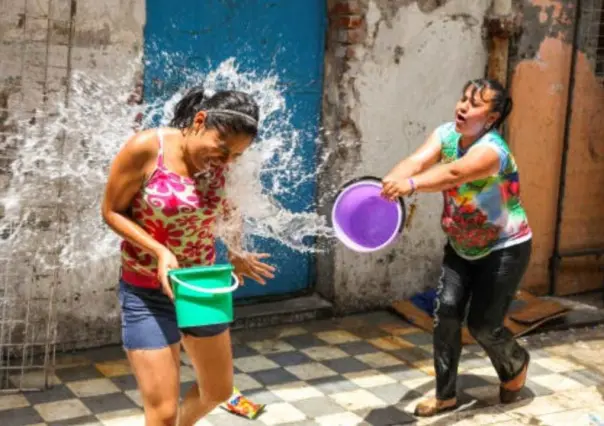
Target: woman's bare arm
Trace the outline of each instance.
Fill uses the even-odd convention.
[[[439,165],[412,178],[418,191],[427,192],[439,192],[465,183],[487,178],[494,175],[499,171],[500,165],[500,158],[498,153],[492,148],[488,146],[477,146],[472,149],[463,157],[450,163]]]
[[[415,191],[424,192],[440,192],[465,183],[486,178],[494,175],[500,170],[500,160],[499,153],[490,146],[477,146],[469,151],[466,155],[459,159],[450,163],[438,165],[409,178],[385,181],[383,185],[382,196],[393,201],[396,197],[405,196]]]
[[[128,211],[135,194],[140,190],[145,178],[153,169],[158,153],[158,146],[155,131],[145,131],[135,135],[129,140],[116,156],[111,166],[102,204],[102,217],[109,227],[119,235],[157,258],[165,247],[154,239],[128,216]]]

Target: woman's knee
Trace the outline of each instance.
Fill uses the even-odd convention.
[[[179,395],[179,345],[175,345],[157,350],[143,350],[129,351],[128,356],[137,381],[137,385],[141,396],[145,412],[145,417],[152,420],[150,424],[174,425],[177,419]]]
[[[147,397],[143,397],[145,416],[156,422],[152,424],[160,424],[166,426],[174,426],[176,423],[178,412],[178,399],[164,399],[150,395]]]
[[[434,316],[441,319],[458,322],[462,321],[465,315],[467,304],[466,290],[461,283],[454,280],[446,280],[444,275],[442,276],[440,285],[435,302]]]
[[[218,405],[227,400],[231,397],[233,390],[233,381],[232,377],[230,377],[215,383],[206,383],[204,387],[201,389],[200,396],[208,402],[213,404]]]
[[[435,302],[434,317],[443,320],[462,322],[465,311],[465,303],[457,297],[452,297],[446,293],[444,294],[440,294],[437,298]]]

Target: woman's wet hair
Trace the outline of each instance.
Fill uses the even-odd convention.
[[[478,94],[484,101],[484,91],[488,89],[492,91],[494,95],[490,101],[491,107],[491,111],[500,113],[500,115],[490,128],[489,130],[494,128],[498,130],[509,115],[513,107],[513,101],[506,88],[498,81],[491,79],[475,79],[467,82],[464,87],[462,93],[466,92],[468,88],[472,87],[472,99]]]
[[[209,97],[205,95],[204,89],[201,85],[189,89],[180,101],[176,104],[170,126],[184,130],[191,127],[197,113],[201,111],[207,111],[207,116],[204,124],[206,129],[217,129],[222,135],[245,134],[254,137],[258,134],[259,108],[257,104],[249,94],[237,91],[219,91]]]

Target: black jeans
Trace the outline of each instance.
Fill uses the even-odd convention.
[[[436,397],[442,400],[450,399],[456,397],[456,383],[458,366],[462,347],[461,340],[461,326],[467,311],[467,323],[469,331],[487,353],[502,382],[509,381],[520,373],[528,359],[528,352],[518,344],[511,333],[502,323],[528,265],[532,245],[530,240],[515,246],[495,251],[483,258],[470,261],[461,257],[447,244],[445,251],[434,316],[434,362],[436,374]]]

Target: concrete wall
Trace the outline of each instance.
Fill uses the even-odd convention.
[[[367,174],[382,176],[401,159],[416,149],[436,126],[453,117],[453,108],[467,79],[484,76],[487,59],[487,49],[482,35],[483,21],[492,2],[481,0],[431,1],[387,0],[329,0],[330,20],[326,57],[326,74],[323,118],[326,134],[326,147],[336,152],[320,183],[322,192],[326,193],[351,178]],[[371,255],[354,253],[339,245],[318,260],[318,291],[336,302],[339,311],[352,311],[387,305],[397,298],[408,296],[419,290],[437,285],[444,239],[439,223],[442,206],[441,194],[421,195],[411,226],[396,243],[394,247]]]
[[[47,163],[39,170],[22,173],[30,158],[24,157],[22,143],[34,143],[37,131],[44,131],[43,120],[56,123],[56,113],[65,100],[76,98],[74,91],[78,90],[76,108],[100,103],[93,90],[87,91],[75,86],[68,76],[82,71],[91,76],[102,75],[109,79],[137,74],[132,70],[139,68],[145,16],[145,0],[105,0],[96,2],[72,0],[0,0],[0,108],[9,108],[0,112],[0,157],[0,196],[4,197],[14,189],[14,199],[20,207],[21,233],[27,236],[14,248],[5,239],[10,233],[3,234],[0,243],[3,255],[11,258],[4,263],[0,285],[0,299],[7,303],[2,312],[3,320],[17,320],[25,323],[16,325],[11,336],[3,335],[4,341],[39,343],[46,339],[46,323],[49,318],[59,321],[57,341],[69,345],[89,346],[119,342],[119,316],[116,293],[117,265],[114,259],[71,272],[60,269],[56,271],[43,270],[31,255],[47,243],[58,239],[65,224],[82,227],[77,238],[85,240],[94,224],[82,224],[82,211],[90,200],[70,200],[70,185],[78,185],[77,179],[50,179],[52,167]],[[58,132],[42,136],[48,149],[46,157],[52,161],[61,159],[61,154],[69,167],[77,167],[73,157],[69,157],[69,148],[85,142],[69,133],[63,135]],[[11,135],[24,129],[14,120],[23,120],[31,124],[28,137],[23,141],[11,141]],[[0,225],[6,225],[9,204],[4,198],[0,212]],[[103,187],[90,188],[90,199],[98,197]],[[43,255],[48,263],[58,263],[52,252]],[[90,117],[88,125],[92,131],[101,124]],[[18,161],[17,174],[10,171]],[[62,195],[58,189],[59,181],[63,181]],[[129,86],[133,90],[137,84],[133,80]],[[63,202],[63,207],[56,208],[59,200]],[[49,305],[49,299],[55,299],[54,305]],[[87,178],[97,179],[92,173]],[[56,136],[56,145],[50,140]],[[22,220],[26,212],[29,219]]]
[[[557,196],[564,131],[570,67],[573,19],[575,1],[523,0],[521,6],[523,29],[521,36],[512,43],[511,72],[511,89],[515,104],[509,123],[509,139],[520,166],[522,195],[534,234],[533,258],[523,286],[539,293],[545,293],[549,285],[548,263],[553,251]],[[588,25],[593,29],[598,29],[598,17],[589,11],[602,11],[602,1],[584,2],[585,14],[579,41],[579,52],[575,75],[576,83],[570,131],[566,191],[562,221],[561,249],[565,250],[598,247],[604,247],[604,155],[604,86],[594,73],[594,51],[593,44],[596,34],[583,31]],[[601,287],[604,280],[601,261],[589,258],[563,260],[558,294],[567,294]]]

